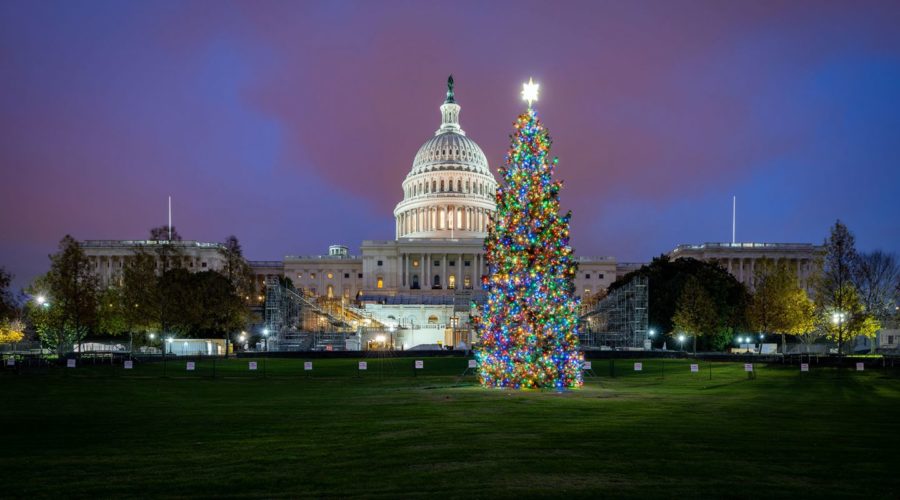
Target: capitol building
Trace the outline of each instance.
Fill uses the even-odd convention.
[[[440,125],[415,153],[409,171],[396,170],[400,198],[393,211],[395,233],[392,239],[362,240],[357,254],[344,244],[333,244],[324,255],[288,256],[276,261],[250,261],[259,291],[257,297],[248,297],[258,308],[264,305],[267,284],[273,278],[288,279],[298,293],[313,303],[338,304],[398,333],[395,348],[440,344],[456,346],[473,342],[469,316],[472,303],[483,303],[486,297],[481,285],[488,272],[483,245],[495,210],[495,195],[498,184],[489,167],[489,161],[477,143],[465,133],[460,121],[461,107],[456,98],[453,79],[449,77],[445,99],[439,107]],[[822,247],[806,244],[737,243],[709,243],[698,245],[680,245],[668,254],[670,258],[692,258],[716,262],[752,290],[755,263],[762,259],[779,259],[794,265],[801,281],[805,286]],[[103,286],[120,282],[124,264],[138,249],[151,250],[162,245],[176,246],[179,266],[193,272],[222,269],[222,244],[191,241],[86,240],[81,244]],[[619,263],[612,257],[576,256],[578,268],[575,278],[575,294],[583,300],[607,289],[617,278],[640,267],[640,263]]]
[[[337,298],[357,304],[383,325],[413,330],[417,336],[406,345],[452,343],[443,331],[452,323],[462,330],[468,329],[470,304],[484,300],[481,284],[488,271],[484,256],[484,243],[495,208],[495,195],[498,185],[489,167],[489,161],[477,143],[466,134],[460,123],[461,106],[457,102],[452,77],[448,81],[446,97],[440,107],[440,125],[414,155],[411,167],[399,185],[402,196],[394,209],[395,233],[392,240],[362,240],[359,255],[352,255],[345,245],[332,245],[326,255],[286,256],[283,261],[251,262],[259,283],[272,276],[285,276],[302,292],[323,298]],[[576,286],[579,295],[591,295],[609,286],[616,279],[617,263],[612,257],[580,258]]]

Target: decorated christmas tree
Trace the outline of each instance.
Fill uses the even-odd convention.
[[[477,354],[479,377],[485,387],[565,389],[582,385],[581,360],[578,352],[577,307],[573,283],[576,267],[569,244],[569,213],[560,217],[558,195],[562,183],[552,180],[557,159],[549,157],[551,140],[532,105],[537,99],[537,85],[529,80],[522,93],[529,109],[518,117],[505,166],[499,169],[503,180],[496,196],[496,213],[485,243],[488,274],[483,284],[489,296],[480,316],[475,314],[475,326],[480,344]]]

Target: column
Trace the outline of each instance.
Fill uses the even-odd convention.
[[[739,276],[738,280],[742,283],[744,283],[744,261],[743,257],[738,259],[739,263]]]
[[[441,285],[443,289],[446,289],[447,285],[447,262],[448,254],[443,254],[442,259],[443,269],[441,281]]]

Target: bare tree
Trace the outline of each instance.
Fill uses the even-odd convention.
[[[882,320],[889,318],[894,314],[897,301],[898,283],[900,276],[900,266],[895,255],[877,250],[869,253],[864,253],[860,255],[854,278],[856,286],[859,291],[862,301],[867,311],[877,319]]]

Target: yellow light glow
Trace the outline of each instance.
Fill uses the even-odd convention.
[[[523,99],[528,102],[529,107],[531,107],[532,103],[538,100],[539,90],[540,85],[534,82],[530,77],[528,82],[523,84],[523,89],[521,95]]]

